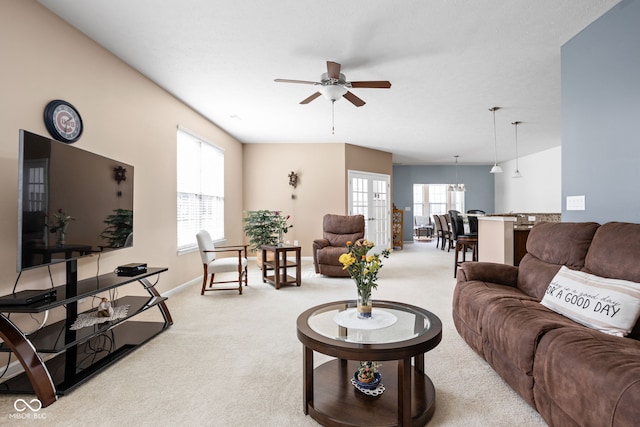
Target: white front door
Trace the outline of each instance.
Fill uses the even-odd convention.
[[[391,223],[390,200],[389,194],[390,186],[390,176],[382,174],[354,171],[348,170],[349,188],[349,215],[363,214],[365,218],[365,238],[373,242],[379,247],[378,251],[390,247],[391,243],[390,239],[391,235],[390,231]]]

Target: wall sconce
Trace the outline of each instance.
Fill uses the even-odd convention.
[[[120,166],[113,168],[114,174],[114,178],[119,185],[122,181],[126,181],[126,169]]]
[[[288,176],[289,178],[289,185],[293,187],[294,189],[297,187],[298,181],[298,174],[293,171],[291,171]]]

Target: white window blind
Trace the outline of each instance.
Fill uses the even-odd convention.
[[[197,248],[196,233],[202,229],[207,230],[214,241],[224,239],[224,151],[208,142],[182,129],[178,129],[177,134],[177,244],[178,252],[186,251]]]

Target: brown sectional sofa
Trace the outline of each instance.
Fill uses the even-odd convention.
[[[548,309],[540,303],[547,287],[562,265],[603,277],[640,282],[640,224],[612,222],[602,225],[595,223],[541,223],[534,226],[527,241],[527,253],[518,267],[492,263],[466,262],[459,268],[453,300],[453,320],[459,334],[517,392],[552,426],[640,426],[640,320],[627,337],[617,337],[586,327]]]

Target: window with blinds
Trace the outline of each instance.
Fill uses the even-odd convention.
[[[224,239],[224,150],[182,129],[178,129],[177,134],[177,244],[178,252],[184,252],[197,248],[196,233],[202,229],[207,230],[214,241],[220,241]]]

